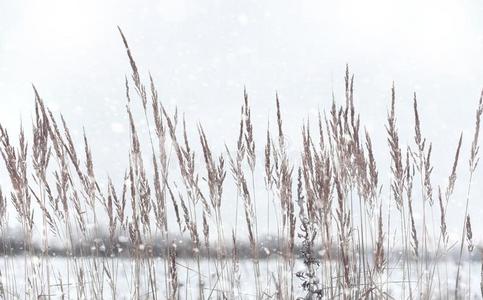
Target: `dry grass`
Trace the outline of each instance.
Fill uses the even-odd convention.
[[[479,137],[483,92],[478,105],[469,162],[469,178],[461,239],[453,241],[448,234],[447,215],[456,183],[463,140],[460,136],[448,181],[445,185],[433,185],[432,145],[424,136],[416,94],[413,99],[414,121],[414,144],[401,145],[396,116],[396,90],[392,85],[386,127],[391,163],[389,189],[384,189],[380,178],[370,133],[362,127],[354,103],[353,91],[354,79],[347,66],[345,78],[345,103],[338,106],[334,100],[328,113],[320,114],[315,126],[308,121],[301,128],[302,142],[299,158],[288,154],[281,101],[275,95],[276,127],[267,126],[262,158],[257,158],[255,128],[252,122],[248,92],[244,90],[239,132],[234,149],[227,145],[224,153],[214,153],[210,138],[200,123],[197,128],[201,153],[197,153],[189,137],[185,117],[169,111],[159,99],[152,77],[144,84],[125,37],[119,28],[133,75],[125,83],[130,149],[123,183],[99,179],[87,136],[83,135],[83,145],[76,144],[63,117],[55,118],[35,89],[35,117],[32,124],[33,140],[29,144],[21,127],[17,146],[11,140],[6,129],[0,126],[2,159],[11,182],[8,201],[0,188],[0,228],[5,242],[9,224],[15,216],[20,223],[23,236],[23,283],[12,277],[14,264],[9,245],[2,245],[5,256],[1,270],[0,296],[6,299],[29,298],[63,298],[101,299],[109,294],[115,300],[124,290],[134,299],[178,299],[189,293],[200,299],[270,298],[283,299],[391,299],[396,285],[398,297],[406,299],[467,298],[471,289],[471,264],[468,264],[468,282],[462,288],[461,277],[465,244],[470,255],[474,250],[470,199],[472,183],[479,159]],[[248,238],[254,285],[252,291],[241,291],[240,251],[244,236]],[[58,277],[52,265],[52,241],[62,242],[66,253],[66,277]],[[133,113],[139,99],[149,131],[149,144],[143,144]],[[193,265],[188,266],[180,261],[176,240],[180,236],[188,238]],[[459,243],[457,274],[448,274],[446,259],[454,242]],[[267,226],[275,235],[276,250],[266,248],[259,231],[260,226]],[[229,228],[224,219],[224,209],[237,209],[235,227]],[[132,263],[127,271],[119,261],[126,251]],[[257,173],[263,171],[265,190],[257,189]],[[264,266],[263,256],[275,261],[275,270]],[[391,277],[394,270],[400,270],[403,279],[395,283]],[[35,232],[40,232],[41,247],[34,245]],[[119,286],[121,271],[130,286]],[[79,241],[89,241],[89,247],[77,247]],[[256,212],[262,206],[267,206],[266,215]],[[422,219],[416,218],[415,209],[421,209]],[[201,267],[206,259],[213,270]],[[227,196],[226,187],[237,190]],[[238,220],[239,201],[243,218]],[[227,174],[233,177],[234,186],[230,185]],[[297,261],[303,261],[303,269],[298,269]],[[433,191],[437,191],[437,204],[434,200]],[[483,297],[483,264],[481,290]],[[158,247],[161,242],[169,246]]]

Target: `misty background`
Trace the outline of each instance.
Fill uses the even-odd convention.
[[[464,135],[456,190],[449,207],[449,233],[461,231],[467,181],[469,150],[474,131],[475,113],[483,82],[483,1],[468,1],[385,1],[381,0],[351,1],[235,1],[229,0],[187,1],[72,1],[27,1],[0,1],[0,122],[14,137],[22,121],[28,133],[34,111],[34,99],[31,85],[35,84],[45,102],[56,114],[63,113],[75,138],[80,140],[83,126],[92,148],[96,173],[101,180],[109,174],[120,183],[127,163],[129,140],[124,82],[131,71],[116,25],[123,29],[144,79],[151,73],[156,83],[161,101],[173,112],[176,106],[186,117],[193,144],[198,146],[196,125],[201,122],[216,153],[223,151],[225,143],[232,148],[236,142],[240,109],[243,99],[243,86],[248,90],[257,140],[258,164],[261,165],[264,139],[268,120],[275,121],[275,92],[279,94],[290,149],[297,160],[302,123],[308,119],[315,121],[318,113],[330,108],[333,92],[338,103],[344,101],[343,80],[346,62],[355,76],[355,104],[361,116],[361,123],[371,133],[384,190],[382,197],[388,197],[389,159],[385,128],[391,85],[395,81],[398,121],[402,147],[408,144],[414,145],[412,95],[417,92],[424,136],[433,143],[433,184],[444,186],[450,171],[460,132]],[[470,204],[476,244],[483,233],[480,219],[483,215],[483,171],[477,169]],[[11,188],[2,162],[0,181],[4,189]],[[138,103],[137,123],[146,125]],[[265,203],[256,205],[259,218],[264,215]],[[229,193],[226,188],[224,201],[229,202]],[[227,216],[234,212],[228,208]]]

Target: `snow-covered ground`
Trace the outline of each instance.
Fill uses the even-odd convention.
[[[24,268],[25,264],[24,258],[19,256],[14,258],[1,258],[0,263],[2,274],[2,283],[8,298],[19,299],[24,298],[25,284]],[[62,293],[59,283],[61,278],[65,295],[68,299],[68,294],[73,298],[77,298],[75,281],[73,272],[67,277],[67,258],[51,258],[51,295],[56,299],[61,297]],[[98,267],[103,267],[103,263],[109,264],[106,267],[117,266],[117,292],[116,299],[131,299],[133,287],[132,269],[135,265],[131,259],[102,259],[98,258]],[[179,294],[181,299],[196,299],[198,294],[198,276],[196,260],[183,259],[177,261],[179,285]],[[434,292],[430,299],[452,298],[456,271],[456,265],[453,261],[439,262],[434,275]],[[466,299],[481,299],[480,286],[480,280],[481,264],[477,262],[468,263],[464,262],[461,273],[461,295]],[[381,288],[397,300],[409,297],[408,290],[402,291],[403,274],[400,267],[391,263],[390,267],[389,278],[381,278]],[[253,273],[253,266],[251,260],[241,260],[240,265],[240,288],[236,292],[239,299],[255,299],[255,283]],[[213,262],[205,259],[201,263],[201,271],[204,284],[205,297],[213,296],[224,287],[231,286],[226,282],[220,282],[217,278]],[[265,290],[267,297],[273,294],[278,265],[277,260],[271,259],[260,261],[262,286]],[[165,261],[159,257],[155,263],[159,294],[163,299],[165,288]],[[107,276],[104,276],[103,299],[113,299]],[[295,296],[299,297],[305,295],[301,286],[301,281],[294,275],[294,281]],[[140,294],[150,298],[145,285],[146,272],[141,272],[142,282]],[[295,263],[294,272],[304,271],[304,264],[300,260]],[[87,272],[84,278],[87,286],[92,283],[92,279]],[[412,286],[417,285],[417,276],[411,276]],[[69,261],[69,269],[73,270],[73,260]],[[80,258],[79,264],[84,259],[92,261],[92,258]],[[15,281],[15,289],[10,286]],[[231,260],[227,262],[231,265]],[[405,292],[405,297],[401,294]]]

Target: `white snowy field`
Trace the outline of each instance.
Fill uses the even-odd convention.
[[[95,298],[112,299],[128,299],[132,298],[134,288],[133,283],[133,276],[134,260],[119,258],[107,259],[95,258],[97,266],[104,284],[99,285],[103,295]],[[77,299],[79,290],[73,269],[75,264],[74,260],[58,257],[50,259],[50,277],[51,283],[50,296],[55,299]],[[25,299],[32,298],[25,289],[25,262],[22,256],[16,257],[1,257],[0,264],[2,273],[1,280],[6,299]],[[456,263],[449,260],[432,265],[434,269],[432,294],[429,299],[453,299],[456,269]],[[179,259],[177,263],[179,299],[196,299],[198,295],[198,274],[196,261],[191,259]],[[463,262],[460,280],[460,296],[464,299],[481,299],[480,285],[481,275],[481,263],[473,262]],[[403,292],[402,285],[403,280],[408,285],[407,276],[403,277],[402,270],[396,261],[389,264],[389,279],[385,274],[377,286],[390,295],[389,299],[406,299],[410,296],[407,287]],[[214,260],[203,259],[200,266],[204,287],[204,296],[208,299],[217,297],[218,293],[224,289],[230,290],[230,283],[218,281],[215,269]],[[235,299],[256,299],[252,260],[241,260],[239,266],[240,283],[239,288],[234,290]],[[274,298],[274,290],[278,276],[279,261],[275,259],[260,260],[262,290],[267,299]],[[162,258],[156,258],[155,263],[155,273],[159,299],[165,298],[166,285],[165,262]],[[306,295],[301,286],[301,280],[295,276],[296,272],[305,271],[302,260],[297,260],[294,267],[293,280],[295,299]],[[141,272],[141,282],[140,291],[141,299],[152,299],[152,292],[146,289],[147,272]],[[117,293],[113,294],[108,277],[101,270],[114,267],[117,271],[115,281]],[[93,273],[86,272],[84,278],[86,294],[85,298],[90,299],[96,297],[91,294],[93,281],[91,277]],[[78,258],[77,263],[88,267],[94,267],[94,258]],[[418,277],[414,271],[411,275],[411,286],[415,287],[418,283]],[[281,273],[290,278],[291,272]],[[226,263],[231,267],[232,261],[227,259]],[[38,276],[47,276],[41,270]],[[329,286],[321,286],[323,290],[328,290]],[[47,298],[45,294],[38,299]],[[338,278],[331,278],[334,283]],[[413,297],[420,297],[413,292]],[[412,266],[413,272],[416,266]],[[331,299],[327,297],[322,299]]]
[[[478,163],[482,142],[483,94],[483,0],[415,0],[267,1],[205,0],[116,1],[26,0],[0,2],[0,207],[0,232],[7,243],[18,241],[9,253],[21,253],[30,244],[74,249],[98,243],[98,227],[113,246],[113,236],[132,249],[146,248],[137,237],[159,231],[188,236],[190,244],[211,243],[252,236],[244,251],[251,254],[261,236],[276,236],[288,244],[295,241],[295,253],[300,254],[312,231],[318,234],[315,243],[334,240],[334,251],[344,252],[351,243],[349,258],[325,263],[315,272],[327,300],[352,291],[345,299],[358,299],[361,291],[378,294],[372,299],[453,299],[457,281],[460,299],[482,299],[483,273],[483,227],[479,217],[483,216],[483,171]],[[164,299],[170,289],[169,262],[161,257],[144,264],[125,257],[64,257],[56,250],[56,257],[0,256],[0,299]],[[177,299],[218,298],[227,290],[230,299],[281,298],[275,294],[282,280],[293,283],[293,300],[308,299],[297,273],[307,270],[302,260],[297,260],[292,268],[282,270],[284,261],[268,250],[270,259],[260,261],[260,277],[255,276],[253,260],[240,260],[239,273],[231,260],[189,259],[193,248],[186,247],[188,255],[182,255],[179,247],[176,260]],[[418,261],[393,253],[404,247],[424,255],[440,247],[442,241],[455,253],[461,248],[465,257],[460,267],[452,260]],[[359,256],[365,248],[380,249],[380,277],[368,272],[366,261],[377,255]],[[156,119],[168,122],[171,117],[176,127],[158,135]],[[148,110],[137,81],[147,88],[153,82]],[[229,162],[235,152],[244,154],[240,165]],[[41,99],[50,113],[35,114]],[[214,248],[195,246],[203,258]],[[474,247],[474,261],[465,261],[467,250]],[[431,282],[430,295],[417,294]],[[324,225],[311,214],[323,212]],[[319,116],[326,121],[319,133],[317,122]],[[319,141],[321,148],[306,146]],[[304,241],[295,239],[305,232]],[[317,223],[317,230],[307,229]]]

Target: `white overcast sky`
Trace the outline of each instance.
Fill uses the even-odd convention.
[[[98,174],[122,172],[126,158],[127,133],[124,92],[124,76],[129,74],[129,66],[116,26],[121,26],[129,42],[139,67],[145,76],[149,70],[157,83],[161,99],[169,107],[176,105],[187,117],[192,125],[202,121],[210,138],[219,150],[226,143],[233,144],[244,84],[249,92],[258,136],[263,137],[268,117],[274,119],[274,95],[277,90],[281,98],[287,132],[297,142],[302,120],[315,117],[317,111],[329,108],[333,89],[338,100],[342,100],[344,67],[347,62],[355,74],[356,102],[363,122],[374,137],[382,169],[388,157],[384,127],[392,80],[396,83],[399,124],[403,142],[412,142],[412,92],[418,92],[424,134],[434,143],[435,184],[442,184],[449,171],[459,132],[465,133],[461,172],[467,174],[467,155],[473,130],[475,108],[483,83],[483,1],[412,0],[296,1],[239,1],[225,0],[193,1],[184,0],[168,1],[70,1],[66,0],[18,1],[0,0],[0,123],[14,131],[22,121],[29,125],[34,103],[31,83],[35,84],[47,104],[57,112],[62,112],[78,137],[83,125],[92,143]],[[471,206],[477,215],[483,216],[483,170],[477,174]]]

